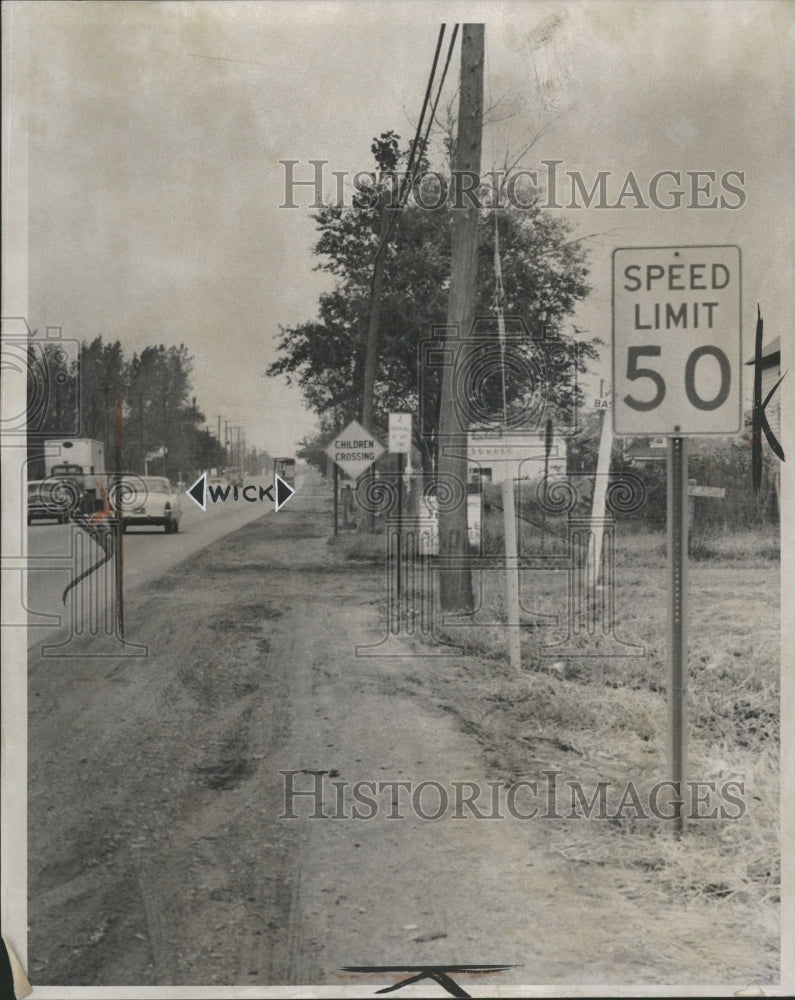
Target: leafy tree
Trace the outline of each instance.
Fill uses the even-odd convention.
[[[100,335],[89,344],[83,343],[81,347],[80,372],[82,395],[81,430],[82,436],[102,440],[105,445],[106,456],[112,456],[115,443],[115,410],[117,398],[124,395],[126,373],[122,347],[119,341],[106,344]]]
[[[360,191],[350,208],[336,204],[324,207],[314,215],[319,235],[313,251],[319,259],[316,267],[335,276],[335,288],[319,297],[317,319],[282,329],[277,360],[266,370],[269,376],[281,375],[300,387],[307,403],[331,433],[362,413],[362,395],[373,264],[381,238],[385,185],[373,174],[371,186]],[[426,174],[419,194],[427,208],[410,199],[401,213],[386,246],[373,429],[385,426],[389,410],[418,410],[422,386],[425,426],[420,431],[426,468],[435,458],[440,374],[427,371],[418,379],[418,344],[445,321],[450,269],[450,222],[452,209],[439,194],[440,180]],[[532,338],[560,336],[578,301],[588,293],[586,255],[578,241],[570,239],[567,224],[535,206],[525,209],[507,207],[481,213],[478,258],[478,314],[491,320],[481,325],[480,334],[498,344],[495,304],[495,216],[497,221],[504,292],[501,302],[506,318],[521,317]],[[550,412],[565,419],[574,404],[576,392],[571,377],[561,378],[546,387]],[[406,152],[397,153],[397,136],[387,132],[373,142],[373,151],[382,177],[406,160]],[[526,406],[529,394],[539,389],[510,368],[505,373],[507,395],[514,411]],[[569,377],[575,365],[580,372],[597,351],[591,342],[560,339],[560,345],[569,362]],[[485,405],[496,425],[502,417],[502,390],[498,369],[481,387]],[[519,351],[537,359],[543,348],[528,336]]]
[[[164,447],[168,453],[163,460],[163,474],[175,473],[191,465],[186,428],[194,425],[204,417],[189,404],[191,385],[192,358],[185,344],[166,348],[163,344],[144,348],[140,354],[134,354],[127,369],[127,403],[125,443],[125,460],[134,467],[144,468],[145,455]]]

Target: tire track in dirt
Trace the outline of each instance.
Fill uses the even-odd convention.
[[[32,980],[40,984],[271,984],[344,982],[339,969],[346,964],[497,963],[517,966],[501,982],[666,982],[681,944],[704,937],[703,915],[663,908],[651,915],[642,899],[628,906],[618,883],[630,875],[581,868],[552,853],[544,823],[392,820],[382,813],[372,821],[283,819],[283,770],[322,771],[333,780],[487,781],[513,739],[515,753],[528,753],[514,736],[485,719],[487,707],[461,701],[468,670],[408,657],[391,660],[353,656],[353,646],[381,639],[382,571],[345,566],[330,552],[318,516],[296,508],[249,525],[207,549],[129,600],[130,639],[150,642],[152,655],[144,661],[31,662],[30,941]],[[702,952],[676,974],[703,983],[720,963]],[[330,816],[337,809],[333,794],[322,806]],[[657,940],[638,940],[641,923]]]
[[[285,663],[268,658],[268,649],[281,610],[261,599],[264,575],[260,565],[237,572],[235,564],[255,540],[278,536],[280,523],[294,536],[298,524],[286,521],[249,525],[233,543],[227,538],[136,595],[127,603],[130,639],[150,643],[150,656],[142,660],[33,660],[30,665],[31,710],[30,797],[31,838],[29,876],[33,981],[56,983],[214,983],[235,981],[240,971],[240,939],[248,927],[259,928],[272,956],[258,965],[245,961],[247,981],[267,981],[273,971],[285,982],[296,950],[288,932],[295,899],[274,881],[252,898],[249,881],[261,865],[280,875],[295,869],[295,845],[268,827],[275,802],[263,801],[262,763],[289,732],[289,703],[285,697]],[[48,817],[58,815],[61,836],[53,839]],[[123,936],[121,928],[134,924],[133,946]],[[213,571],[213,562],[229,567],[233,572]]]

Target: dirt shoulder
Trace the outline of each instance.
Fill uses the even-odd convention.
[[[147,658],[31,660],[29,676],[29,977],[34,984],[268,984],[353,982],[341,971],[345,965],[504,964],[514,968],[468,987],[486,994],[488,983],[737,983],[770,980],[775,974],[775,942],[769,927],[753,927],[741,906],[705,901],[677,904],[655,884],[655,869],[581,862],[560,847],[592,838],[596,822],[474,818],[468,809],[463,818],[423,819],[406,789],[386,782],[435,782],[448,792],[464,783],[532,781],[570,752],[550,742],[555,734],[508,731],[491,696],[488,672],[503,669],[472,657],[430,659],[416,643],[396,658],[356,656],[353,648],[382,638],[385,577],[378,566],[352,566],[329,548],[327,503],[319,496],[250,523],[131,595],[126,611],[131,639],[149,645]],[[374,782],[375,817],[354,820],[354,786]],[[436,813],[438,789],[429,784],[418,803],[426,816]],[[522,698],[539,694],[538,679],[528,678]],[[287,785],[300,794],[285,811]]]

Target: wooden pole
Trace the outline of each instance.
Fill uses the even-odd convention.
[[[553,440],[553,426],[551,418],[548,418],[546,422],[544,442],[544,477],[543,481],[544,485],[543,492],[544,501],[542,505],[542,519],[541,550],[542,556],[545,551],[546,521],[547,512],[548,490],[549,459]]]
[[[339,472],[337,464],[334,462],[333,471],[333,510],[334,536],[338,536],[338,482]]]
[[[592,543],[588,548],[586,579],[588,588],[594,591],[600,579],[604,521],[606,506],[606,497],[613,437],[611,423],[606,410],[601,411],[601,433],[592,503],[591,528],[591,537]]]
[[[448,338],[462,338],[454,364],[446,365],[443,371],[439,428],[439,473],[463,486],[464,502],[454,510],[442,510],[439,514],[439,542],[441,555],[457,557],[459,565],[440,572],[440,599],[442,610],[472,612],[474,605],[470,567],[467,562],[468,544],[466,497],[467,467],[466,433],[468,428],[455,407],[454,368],[460,372],[467,362],[466,338],[470,335],[474,314],[476,295],[479,208],[464,195],[459,195],[463,208],[452,207],[452,230],[451,275],[447,314]],[[482,134],[484,50],[485,25],[464,23],[462,33],[458,131],[450,190],[455,206],[457,194],[464,186],[469,187],[472,173],[480,177]],[[456,455],[449,454],[451,440],[457,442]]]
[[[510,463],[508,474],[502,484],[502,491],[504,518],[506,590],[507,625],[507,635],[511,667],[517,672],[521,672],[521,637],[520,628],[518,550],[514,494],[514,472],[513,463]]]
[[[116,501],[116,550],[115,573],[116,595],[116,612],[119,637],[124,640],[124,606],[123,583],[123,514],[122,491],[122,458],[123,436],[123,415],[121,394],[116,399],[115,416],[114,457],[114,494]]]

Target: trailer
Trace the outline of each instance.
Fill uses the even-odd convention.
[[[108,489],[108,480],[105,465],[104,446],[101,441],[87,438],[77,439],[53,439],[45,440],[44,445],[45,468],[47,480],[69,480],[78,487],[81,495],[80,509],[85,513],[93,513],[102,509],[105,501],[103,495]]]
[[[104,445],[100,440],[86,439],[50,439],[44,441],[45,473],[47,477],[52,476],[55,468],[67,465],[74,467],[79,467],[80,474],[85,476],[102,475],[106,472],[105,466]]]

